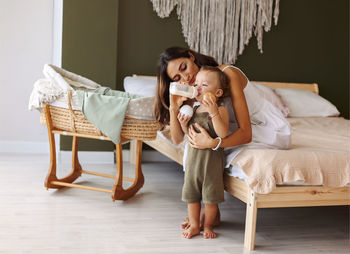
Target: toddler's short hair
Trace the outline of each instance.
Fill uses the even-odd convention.
[[[220,102],[221,103],[224,97],[229,97],[230,95],[230,90],[228,76],[227,78],[226,74],[217,67],[211,66],[202,66],[200,69],[200,71],[204,71],[213,72],[218,76],[220,85],[222,87],[219,87],[223,90],[223,94],[219,99],[218,97],[218,102]]]

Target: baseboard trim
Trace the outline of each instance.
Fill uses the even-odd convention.
[[[48,154],[50,153],[49,144],[48,142],[37,142],[17,141],[6,141],[0,140],[0,153],[8,153],[29,154]]]
[[[105,151],[101,152],[95,151],[79,151],[78,154],[78,158],[80,163],[89,164],[109,164],[114,163],[114,153],[111,151]],[[72,160],[72,152],[70,151],[60,151],[58,159],[59,163],[70,163]]]
[[[80,162],[86,164],[106,164],[115,163],[115,156],[113,151],[98,152],[96,151],[90,152],[92,151],[78,151],[78,157]],[[152,151],[144,150],[142,156],[142,162],[170,162],[171,160],[157,151]],[[71,151],[60,151],[58,161],[61,163],[70,163],[72,158]],[[123,162],[130,162],[130,150],[123,150],[122,152]]]
[[[157,151],[153,150],[143,150],[142,159],[143,162],[171,162],[174,161],[170,159],[164,155]],[[128,153],[130,154],[129,150]]]
[[[49,142],[41,142],[9,141],[0,141],[0,153],[25,154],[50,154]],[[114,163],[115,159],[114,151],[106,151],[102,152],[96,151],[79,151],[78,154],[79,161],[83,163],[94,163],[99,164],[110,163]],[[157,151],[153,150],[143,150],[142,155],[142,162],[168,162],[172,161],[167,157]],[[57,154],[56,154],[58,162],[63,163],[61,162],[67,163],[71,162],[71,151],[59,151],[59,147],[57,145],[56,150]],[[130,161],[130,150],[123,150],[123,161],[128,162]]]

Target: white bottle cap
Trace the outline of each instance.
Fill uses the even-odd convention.
[[[180,109],[179,111],[180,113],[190,117],[194,116],[193,115],[193,108],[191,106],[187,105],[183,105]]]

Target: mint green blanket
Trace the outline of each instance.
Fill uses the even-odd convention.
[[[130,100],[143,97],[143,96],[132,94],[125,92],[121,91],[113,90],[107,87],[101,87],[91,92],[77,91],[79,101],[81,105],[82,111],[85,117],[97,128],[101,131],[108,137],[116,144],[120,142],[120,134],[125,116],[126,111]]]

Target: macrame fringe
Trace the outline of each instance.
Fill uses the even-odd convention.
[[[194,50],[213,57],[220,63],[234,63],[239,55],[243,53],[245,47],[248,43],[253,34],[257,37],[258,49],[263,53],[263,32],[270,31],[273,17],[275,25],[277,25],[279,12],[279,0],[149,0],[153,3],[153,8],[161,18],[168,17],[173,9],[177,6],[177,15],[181,21],[183,33],[186,41],[189,47]]]

